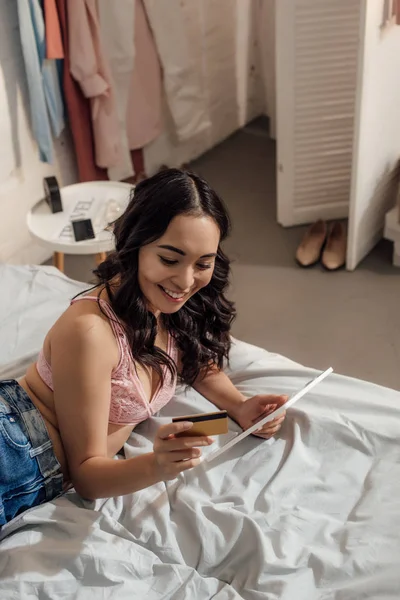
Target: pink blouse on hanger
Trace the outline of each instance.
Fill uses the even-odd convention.
[[[135,51],[134,66],[131,79],[127,115],[127,130],[129,149],[135,149],[142,148],[157,138],[162,131],[161,101],[162,97],[162,72],[155,42],[148,21],[142,0],[135,0],[135,13],[134,36]]]
[[[91,106],[96,162],[98,166],[106,168],[113,166],[118,162],[120,151],[119,131],[114,92],[111,86],[108,66],[102,53],[100,37],[100,30],[96,0],[68,0],[69,49],[70,53],[70,70],[73,77],[78,81],[85,96],[91,100]]]

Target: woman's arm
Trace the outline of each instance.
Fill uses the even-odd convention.
[[[222,410],[227,410],[228,414],[235,420],[238,421],[238,416],[243,403],[246,402],[246,397],[242,394],[239,391],[224,372],[215,367],[210,369],[205,376],[201,375],[199,376],[193,386],[194,389],[215,405]]]
[[[248,399],[237,389],[224,372],[215,367],[209,370],[206,375],[200,375],[192,387],[220,409],[227,410],[228,414],[244,429],[247,429],[281,405],[287,400],[287,396],[265,395],[258,395]],[[271,421],[262,427],[255,435],[265,438],[269,438],[277,433],[281,427],[285,414],[280,417]]]
[[[107,442],[111,387],[111,372],[116,361],[112,351],[112,340],[106,323],[98,315],[86,314],[73,320],[65,319],[58,323],[53,333],[51,343],[51,363],[53,376],[55,408],[61,437],[66,454],[71,480],[77,492],[87,499],[103,498],[123,495],[137,491],[158,482],[175,478],[179,472],[193,467],[199,462],[200,450],[196,448],[213,442],[207,438],[177,437],[173,436],[190,428],[193,424],[177,423],[162,427],[158,430],[154,446],[154,452],[126,460],[117,461],[107,456]]]
[[[56,326],[51,339],[51,361],[53,378],[55,407],[61,438],[67,458],[68,467],[72,482],[78,493],[89,499],[124,494],[153,483],[151,457],[141,457],[133,462],[125,461],[116,461],[107,456],[107,442],[111,387],[111,374],[115,360],[110,333],[101,317],[94,314],[85,314],[73,319],[69,318],[62,319]]]

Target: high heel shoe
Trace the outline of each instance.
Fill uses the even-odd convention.
[[[335,222],[331,227],[328,235],[324,250],[322,254],[321,263],[326,270],[333,271],[338,270],[344,266],[346,262],[347,236],[345,226],[340,222]]]
[[[298,264],[304,268],[307,268],[313,266],[319,262],[327,236],[327,226],[324,220],[319,220],[311,225],[306,232],[296,252],[296,260]]]

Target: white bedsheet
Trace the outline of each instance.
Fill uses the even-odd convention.
[[[133,600],[184,599],[358,600],[362,598],[399,600],[400,592],[400,393],[353,379],[332,375],[289,411],[282,433],[271,445],[251,436],[209,465],[202,465],[172,482],[157,485],[127,497],[87,503],[72,494],[27,513],[15,524],[16,529],[0,542],[0,597],[8,600],[31,599]],[[245,394],[294,392],[317,373],[281,357],[237,341],[231,352],[230,377]],[[150,451],[155,429],[175,415],[208,410],[209,403],[192,390],[180,394],[157,416],[137,428],[126,446],[127,457]],[[231,433],[218,439],[217,444],[227,441]],[[231,422],[231,432],[239,430]]]
[[[89,286],[86,284],[69,279],[56,268],[48,266],[14,266],[0,263],[0,378],[13,377],[20,377],[24,372],[26,368],[35,358],[42,344],[44,338],[48,330],[58,317],[67,307],[71,298]]]

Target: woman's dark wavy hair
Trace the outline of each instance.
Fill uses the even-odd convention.
[[[138,184],[132,194],[126,211],[115,223],[114,229],[116,249],[94,272],[100,282],[107,290],[113,310],[124,325],[134,360],[143,366],[152,368],[163,378],[162,366],[166,366],[172,374],[176,374],[176,366],[168,355],[155,345],[157,330],[156,318],[148,309],[138,281],[138,261],[140,248],[158,239],[164,234],[172,220],[178,215],[209,216],[214,220],[220,231],[220,243],[230,234],[230,221],[226,208],[217,193],[198,175],[176,169],[167,169]],[[221,368],[230,348],[230,328],[235,315],[234,305],[224,295],[229,282],[230,262],[219,245],[211,282],[196,293],[175,314],[161,314],[162,324],[174,338],[182,356],[181,381],[190,386],[199,375],[205,373],[209,367],[215,365]],[[120,284],[114,293],[111,283],[114,278],[118,278]]]

